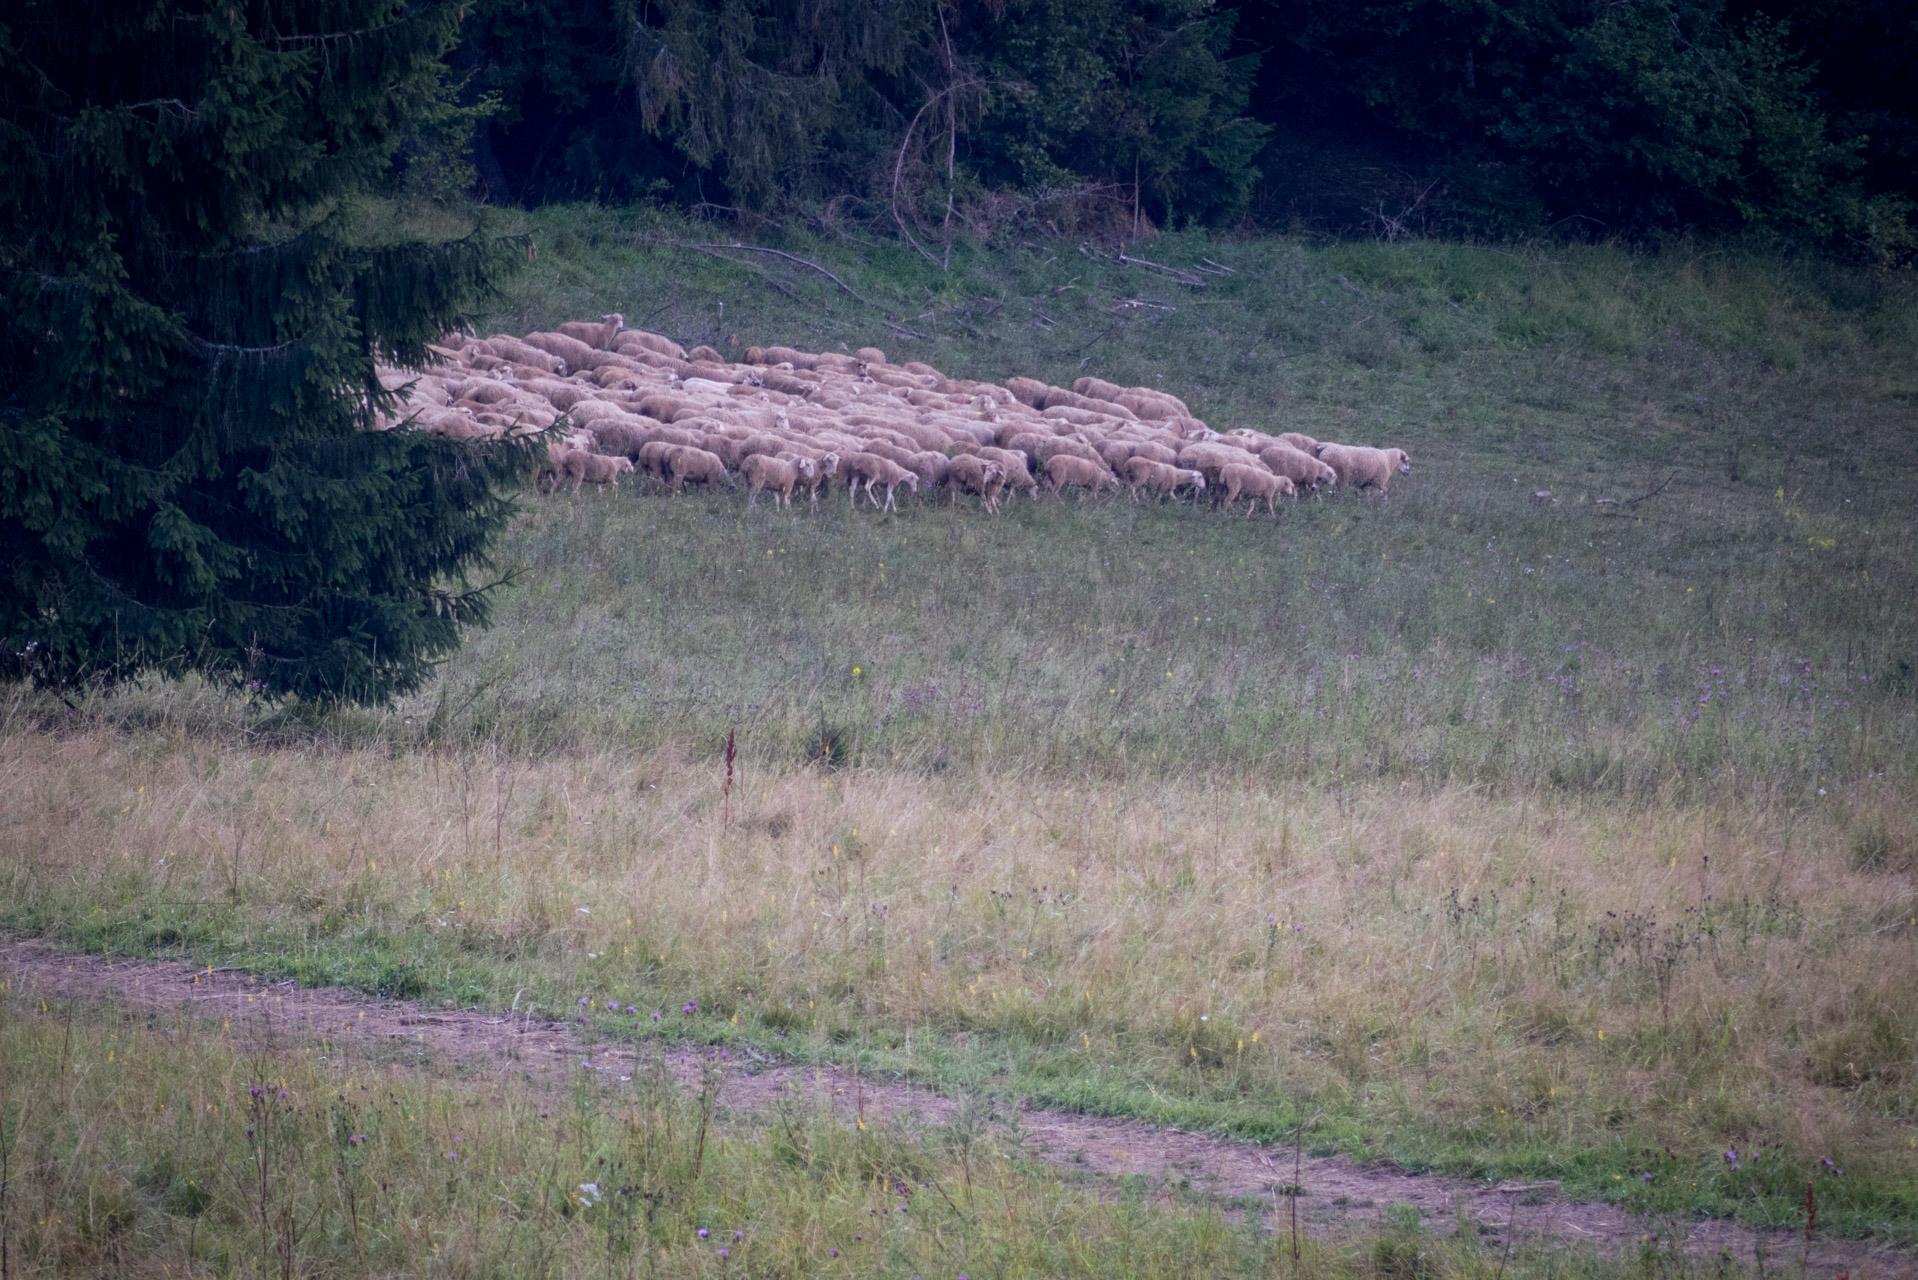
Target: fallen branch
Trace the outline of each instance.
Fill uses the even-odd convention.
[[[1635,506],[1639,503],[1660,495],[1676,476],[1676,471],[1672,471],[1663,482],[1653,489],[1634,498],[1626,500],[1625,506]]]
[[[1161,272],[1178,282],[1191,287],[1204,287],[1207,283],[1204,277],[1188,270],[1171,267],[1141,259],[1130,257],[1121,250],[1117,256],[1121,263],[1136,265]]]
[[[877,306],[854,290],[836,275],[819,264],[786,252],[774,249],[734,242],[727,244],[714,244],[691,246],[705,250],[725,249],[763,253],[783,258],[814,270],[831,280],[851,296],[872,306]]]
[[[694,245],[684,245],[674,244],[673,247],[703,254],[742,268],[754,274],[788,298],[797,300],[797,293],[787,284],[750,263],[729,257],[712,249]]]

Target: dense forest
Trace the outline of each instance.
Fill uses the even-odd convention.
[[[1900,0],[1494,0],[588,0],[475,0],[449,58],[442,132],[416,149],[408,180],[423,191],[476,187],[495,203],[649,199],[711,211],[883,222],[908,235],[1030,222],[1062,229],[1249,224],[1343,234],[1642,236],[1675,230],[1752,232],[1891,262],[1911,255],[1918,129],[1906,87],[1918,80],[1918,5]]]

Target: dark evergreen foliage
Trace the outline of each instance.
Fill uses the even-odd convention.
[[[1269,214],[1288,205],[1287,183],[1345,183],[1349,201],[1369,210],[1387,186],[1412,191],[1418,229],[1530,235],[1552,226],[1599,235],[1640,235],[1670,228],[1756,230],[1894,259],[1914,246],[1918,129],[1908,85],[1918,72],[1918,5],[1908,0],[1311,0],[901,0],[877,6],[840,0],[478,0],[457,59],[502,106],[476,148],[482,184],[495,200],[662,198],[682,204],[791,212],[849,198],[875,220],[917,209],[922,219],[987,191],[1039,197],[1077,188],[1139,202],[1150,219],[1225,223],[1252,203]]]
[[[930,185],[942,203],[954,185],[1033,191],[1096,183],[1137,192],[1148,217],[1218,219],[1243,206],[1265,130],[1245,114],[1257,58],[1231,49],[1234,17],[1206,0],[903,0],[881,5],[835,0],[478,0],[455,59],[503,104],[475,151],[480,180],[493,198],[533,202],[551,199],[663,197],[680,203],[791,210],[851,194],[878,213],[893,205],[903,167],[909,196]]]
[[[1268,50],[1253,111],[1283,133],[1362,140],[1408,171],[1433,179],[1433,221],[1469,230],[1520,231],[1566,222],[1599,234],[1637,234],[1668,228],[1757,229],[1826,245],[1869,236],[1875,219],[1904,218],[1918,189],[1918,171],[1877,166],[1866,182],[1859,163],[1893,142],[1871,140],[1875,132],[1910,138],[1914,119],[1905,89],[1889,101],[1887,76],[1906,80],[1918,31],[1910,0],[1870,4],[1889,39],[1904,49],[1837,96],[1818,59],[1842,43],[1838,3],[1790,3],[1819,25],[1778,21],[1750,0],[1627,0],[1599,5],[1573,0],[1241,0],[1240,33]]]
[[[369,430],[375,410],[391,403],[374,374],[374,355],[409,365],[492,286],[517,249],[479,234],[439,244],[405,238],[364,199],[435,98],[459,13],[453,0],[250,0],[116,0],[80,6],[52,0],[9,0],[0,11],[0,624],[11,676],[56,684],[190,669],[280,695],[377,700],[417,687],[467,624],[485,619],[487,589],[469,584],[512,511],[511,486],[529,462],[526,444],[475,450],[417,432]]]

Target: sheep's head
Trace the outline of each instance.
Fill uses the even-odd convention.
[[[836,475],[840,468],[840,459],[837,453],[829,451],[822,456],[817,462],[820,473],[827,476]]]
[[[1409,474],[1411,470],[1409,456],[1403,449],[1395,449],[1390,452],[1396,457],[1396,469],[1403,474]]]
[[[916,472],[908,470],[902,478],[902,483],[911,491],[916,493],[920,477]]]

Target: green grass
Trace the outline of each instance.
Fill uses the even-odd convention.
[[[1133,1178],[1114,1195],[1033,1165],[1020,1151],[1016,1129],[978,1107],[934,1127],[907,1120],[855,1130],[795,1099],[770,1118],[729,1115],[711,1092],[678,1088],[657,1057],[629,1088],[528,1089],[505,1080],[469,1080],[377,1063],[330,1063],[307,1048],[238,1052],[208,1027],[186,1026],[164,1035],[107,1006],[45,1007],[12,993],[0,998],[0,1209],[9,1273],[26,1277],[89,1274],[260,1276],[341,1274],[959,1277],[1419,1277],[1425,1280],[1482,1280],[1490,1275],[1605,1280],[1685,1261],[1652,1249],[1638,1259],[1599,1260],[1587,1253],[1421,1219],[1414,1205],[1389,1205],[1381,1223],[1336,1240],[1302,1239],[1296,1261],[1288,1234],[1263,1221],[1271,1206],[1184,1203]],[[1676,1223],[1646,1218],[1671,1241]]]
[[[736,497],[532,499],[501,552],[521,576],[435,686],[385,712],[258,706],[193,683],[10,706],[4,724],[19,786],[7,809],[5,925],[120,954],[172,953],[369,990],[503,1006],[522,988],[553,1006],[588,988],[740,1012],[681,1032],[906,1070],[953,1089],[992,1085],[1051,1104],[1276,1138],[1306,1111],[1322,1144],[1455,1172],[1561,1178],[1583,1195],[1655,1167],[1660,1209],[1793,1223],[1803,1165],[1850,1143],[1853,1179],[1820,1215],[1836,1231],[1915,1237],[1918,1187],[1903,1136],[1918,1129],[1909,917],[1918,851],[1914,297],[1910,280],[1707,248],[1665,253],[1163,237],[1129,252],[1182,269],[1225,263],[1197,289],[1076,242],[958,248],[949,276],[895,245],[780,233],[761,240],[833,270],[859,297],[791,261],[734,251],[745,267],[669,245],[736,238],[647,213],[561,208],[528,219],[541,253],[484,331],[521,332],[611,310],[684,342],[878,346],[960,376],[1100,377],[1173,389],[1207,422],[1407,447],[1415,464],[1387,502],[1342,495],[1248,522],[1189,507],[1009,503],[1001,519],[911,502],[900,515],[746,512]],[[872,976],[869,942],[814,956],[778,931],[705,917],[816,877],[891,902],[900,948],[939,939],[936,993]],[[1207,983],[1224,983],[1273,1056],[1245,1069],[1190,1021]],[[1089,923],[1006,907],[1069,869],[1106,874]],[[1263,935],[1266,911],[1287,901],[1346,932],[1279,963]],[[718,750],[731,730],[745,759],[740,835],[716,836]],[[894,855],[984,831],[934,882]],[[1661,1003],[1658,947],[1678,938],[1689,998]],[[979,1008],[968,980],[1042,991],[1032,1006]],[[177,903],[146,853],[192,847]],[[1085,937],[1110,919],[1128,948],[1087,962]],[[141,817],[140,785],[179,799],[166,822]],[[454,938],[435,923],[471,900],[475,930]],[[1733,1177],[1716,1152],[1774,1143]],[[1377,947],[1400,976],[1356,976],[1356,961]],[[1447,880],[1428,870],[1447,849],[1476,869]],[[817,805],[784,794],[842,779]],[[793,1019],[794,1001],[827,1011],[823,1027]]]

